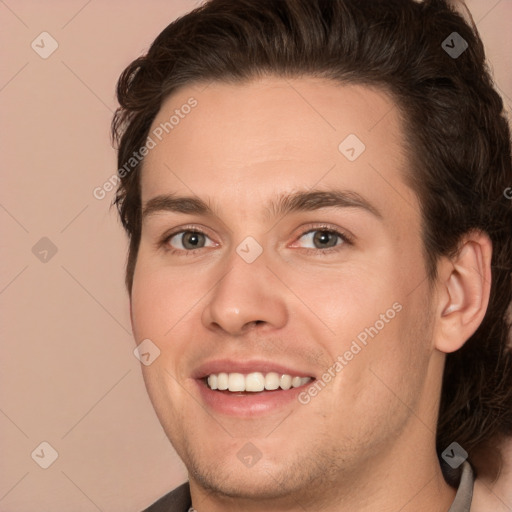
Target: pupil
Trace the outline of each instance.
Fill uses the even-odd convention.
[[[197,248],[198,242],[199,244],[199,239],[202,235],[199,233],[193,232],[188,233],[190,234],[184,236],[184,247],[187,247],[187,245],[192,245],[192,248]]]
[[[335,244],[329,243],[329,238],[331,238],[331,242],[334,240],[335,243],[335,238],[332,233],[331,233],[327,231],[319,231],[315,237],[315,242],[322,244],[325,246],[334,246]]]

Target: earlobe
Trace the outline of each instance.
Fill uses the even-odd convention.
[[[440,315],[437,320],[435,347],[442,352],[449,353],[458,350],[475,332],[485,316],[490,296],[492,244],[488,236],[483,233],[472,233],[465,238],[461,249],[458,253],[449,263],[440,283],[441,289]]]

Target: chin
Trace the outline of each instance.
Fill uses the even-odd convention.
[[[215,474],[204,470],[199,473],[195,472],[192,476],[202,487],[211,491],[222,495],[240,500],[261,500],[265,499],[274,500],[285,497],[292,490],[285,487],[287,470],[284,468],[275,468],[267,472],[262,467],[258,471],[254,468],[248,470],[245,474],[241,474],[232,468],[226,471],[219,471],[217,466],[214,470]]]

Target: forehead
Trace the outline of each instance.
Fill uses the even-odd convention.
[[[375,195],[375,187],[382,189],[380,195],[391,196],[396,201],[416,202],[415,196],[404,184],[401,173],[406,168],[402,125],[397,106],[385,91],[363,85],[335,83],[324,79],[307,78],[287,79],[276,77],[267,77],[240,84],[212,83],[187,86],[172,95],[164,102],[149,131],[154,147],[145,158],[142,173],[142,203],[159,194],[173,192],[212,197],[220,202],[236,203],[241,211],[265,193],[289,190],[294,187],[348,187],[362,194]]]

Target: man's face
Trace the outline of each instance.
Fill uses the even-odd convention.
[[[148,392],[166,433],[189,470],[191,483],[237,496],[279,497],[293,491],[297,497],[311,483],[318,489],[362,474],[371,459],[373,466],[409,463],[420,445],[433,445],[441,367],[434,365],[428,284],[422,251],[419,201],[402,179],[407,166],[403,150],[403,134],[396,106],[384,93],[367,87],[302,78],[294,80],[271,78],[240,85],[213,84],[184,88],[166,100],[149,133],[156,145],[147,155],[141,177],[142,205],[145,212],[132,292],[132,322],[137,343],[149,338],[160,350],[160,356],[143,370]],[[280,199],[295,193],[336,192],[344,194],[344,201],[320,203],[302,200],[302,208],[278,209]],[[149,201],[164,195],[200,199],[212,209],[206,213],[183,207],[173,209],[170,201]],[[225,379],[226,372],[230,387],[260,385],[264,377],[269,391],[210,390],[205,381],[212,373],[211,384],[223,387]],[[154,131],[174,114],[179,120],[160,142]],[[194,108],[183,108],[192,96],[198,102]]]

